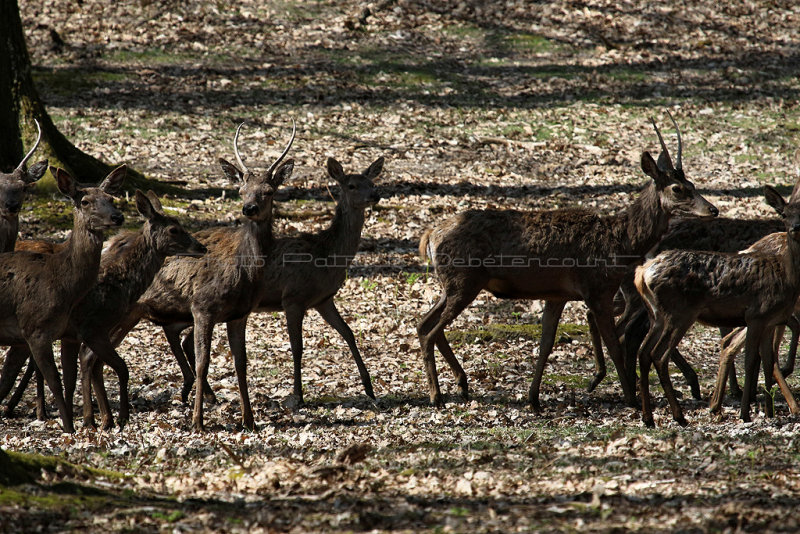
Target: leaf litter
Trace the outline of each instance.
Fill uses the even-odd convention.
[[[525,405],[539,339],[516,337],[460,341],[455,350],[470,379],[471,401],[458,400],[455,381],[436,355],[448,404],[441,411],[429,407],[415,324],[438,298],[438,282],[415,252],[423,230],[450,215],[469,208],[545,209],[578,205],[608,213],[627,206],[644,180],[637,163],[642,150],[658,151],[648,118],[653,115],[673,142],[664,109],[671,109],[682,128],[687,173],[727,217],[770,217],[759,190],[766,183],[790,188],[800,175],[796,26],[800,11],[791,1],[695,2],[690,8],[667,2],[390,1],[238,2],[234,6],[202,1],[19,2],[38,86],[59,128],[82,148],[105,161],[129,163],[153,178],[184,184],[188,193],[165,201],[190,228],[236,223],[237,195],[216,168],[216,157],[230,157],[233,129],[247,119],[240,146],[247,161],[265,167],[279,153],[292,117],[298,124],[294,177],[277,196],[276,234],[324,229],[334,213],[323,162],[333,155],[349,170],[362,169],[379,156],[386,156],[381,203],[368,213],[360,250],[335,301],[357,339],[379,398],[374,404],[364,394],[346,344],[312,311],[304,321],[304,407],[291,404],[291,355],[283,314],[257,314],[248,321],[248,379],[258,430],[241,432],[237,386],[223,329],[215,330],[209,379],[220,402],[206,407],[207,434],[189,433],[191,408],[180,403],[180,374],[162,334],[152,325],[139,325],[119,348],[131,369],[132,420],[122,429],[61,434],[58,423],[33,420],[33,393],[26,394],[16,416],[0,421],[0,448],[46,454],[127,474],[123,480],[91,482],[140,497],[127,505],[61,514],[56,528],[243,531],[420,531],[611,530],[686,531],[794,530],[799,499],[797,422],[778,398],[777,418],[740,423],[735,401],[728,400],[719,419],[692,398],[680,375],[675,377],[690,426],[674,425],[658,387],[654,387],[657,429],[643,429],[637,411],[624,406],[612,372],[592,395],[584,387],[593,370],[589,339],[579,335],[560,341],[549,360],[541,397],[544,413],[535,415]],[[493,324],[537,324],[542,311],[538,302],[500,301],[482,294],[450,327],[464,333]],[[716,368],[717,332],[696,326],[681,344],[709,397]],[[22,236],[56,235],[31,209],[23,212]],[[0,504],[9,525],[36,522],[35,508]],[[585,306],[571,302],[563,321],[585,325]],[[111,399],[116,395],[116,378],[105,374]],[[70,475],[47,474],[49,485]],[[52,28],[65,44],[54,46]]]

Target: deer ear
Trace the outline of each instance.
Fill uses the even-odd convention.
[[[764,192],[765,198],[767,202],[780,216],[784,217],[784,209],[786,205],[786,202],[777,190],[770,186],[764,186]]]
[[[146,195],[154,209],[161,214],[164,215],[165,213],[159,198],[152,190],[148,190]]]
[[[228,179],[233,182],[239,182],[243,180],[243,173],[236,167],[223,158],[219,158],[218,161],[221,167],[223,172]]]
[[[37,163],[30,168],[28,170],[23,176],[22,180],[26,183],[31,184],[37,181],[43,177],[46,172],[48,168],[48,160],[44,160]]]
[[[135,199],[136,207],[139,213],[144,216],[148,220],[154,217],[155,213],[154,207],[151,203],[149,198],[140,190],[136,188],[135,195]]]
[[[652,178],[658,188],[661,189],[665,188],[667,184],[667,180],[665,174],[661,171],[649,152],[646,151],[642,153],[641,160],[641,168],[643,172]]]
[[[291,177],[293,171],[294,165],[293,159],[289,159],[282,164],[278,169],[274,171],[273,175],[270,181],[273,187],[277,187],[286,181]]]
[[[124,181],[127,171],[127,165],[121,165],[110,172],[99,185],[98,188],[104,192],[110,194],[116,193]]]
[[[345,175],[343,169],[341,165],[335,158],[329,157],[326,165],[329,176],[340,184],[345,179]]]
[[[365,176],[372,181],[374,181],[383,169],[384,161],[384,157],[380,157],[372,163],[364,173]]]
[[[78,190],[75,182],[69,173],[62,169],[50,166],[49,168],[56,180],[57,186],[60,192],[73,199],[77,196]]]

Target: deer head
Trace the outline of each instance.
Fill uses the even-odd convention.
[[[795,241],[800,242],[800,201],[797,185],[787,203],[780,194],[772,186],[765,186],[764,193],[767,203],[781,216],[784,221],[788,236]]]
[[[48,160],[41,161],[29,169],[25,168],[27,162],[39,145],[41,138],[41,130],[38,121],[34,120],[38,130],[38,135],[35,143],[16,168],[10,173],[0,173],[0,216],[7,219],[18,216],[25,194],[31,185],[44,176],[48,166]]]
[[[646,150],[641,156],[641,167],[644,172],[653,179],[659,195],[660,203],[667,213],[673,216],[708,218],[717,217],[719,210],[697,192],[692,182],[686,180],[682,165],[682,143],[679,129],[672,115],[667,112],[676,129],[678,144],[677,159],[674,165],[660,132],[653,118],[651,120],[659,140],[662,150],[656,162]]]
[[[176,219],[166,214],[158,198],[153,191],[148,191],[146,195],[138,188],[135,192],[135,201],[137,209],[146,220],[144,231],[145,238],[149,241],[153,249],[164,256],[181,255],[186,256],[199,257],[205,254],[208,249],[187,232]]]
[[[238,167],[220,157],[219,162],[225,175],[232,181],[241,183],[239,190],[243,203],[242,214],[253,221],[264,221],[271,216],[273,196],[278,187],[291,176],[293,170],[294,162],[290,159],[281,164],[281,162],[288,152],[295,138],[296,126],[293,120],[293,129],[291,137],[282,154],[269,168],[265,173],[258,175],[246,167],[239,152],[238,139],[243,123],[238,126],[234,138],[234,152]]]
[[[341,186],[343,194],[339,202],[356,209],[362,209],[375,204],[381,199],[375,184],[376,179],[382,170],[385,158],[381,157],[374,161],[362,174],[345,174],[340,163],[335,158],[327,158],[327,169],[329,176]]]
[[[107,228],[121,225],[124,219],[123,214],[115,207],[112,195],[119,189],[126,175],[127,167],[123,165],[111,171],[99,185],[95,187],[79,184],[67,172],[60,168],[50,167],[50,171],[56,178],[58,188],[65,195],[71,198],[74,205],[76,216],[80,216],[85,221],[90,231],[101,231]]]

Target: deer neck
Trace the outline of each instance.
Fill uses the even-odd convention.
[[[643,256],[659,243],[668,228],[669,220],[669,215],[662,207],[655,184],[651,181],[633,203],[621,215],[625,222],[623,230],[627,235],[622,237],[628,241],[629,248],[628,253],[637,256]]]
[[[81,214],[76,210],[74,214],[74,224],[73,229],[62,250],[54,254],[55,265],[57,269],[56,276],[62,286],[74,288],[76,294],[84,295],[95,285],[100,265],[100,259],[103,242],[103,230],[93,230],[89,228],[87,222]]]
[[[787,278],[795,289],[795,293],[800,294],[800,243],[793,239],[787,231],[786,238],[786,250],[783,259],[782,258],[784,268],[786,272]]]
[[[7,218],[0,218],[0,252],[10,252],[14,250],[18,234],[19,224],[19,218],[16,214]]]
[[[119,291],[125,291],[128,295],[131,302],[138,299],[150,285],[166,259],[166,255],[159,252],[156,248],[151,235],[145,229],[137,232],[132,244],[119,254],[109,257],[102,257],[98,280],[98,284],[110,285]]]
[[[361,234],[365,221],[365,210],[355,208],[340,201],[337,205],[335,214],[328,229],[321,233],[322,242],[328,244],[328,254],[346,258],[348,264],[357,251],[359,245]]]
[[[237,264],[251,280],[255,280],[262,275],[264,262],[263,258],[270,252],[274,240],[272,230],[273,219],[271,205],[269,211],[269,216],[262,220],[256,221],[246,218],[240,230],[240,238],[237,253]]]

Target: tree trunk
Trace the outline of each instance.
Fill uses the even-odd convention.
[[[0,171],[7,172],[15,168],[21,160],[27,148],[33,145],[36,138],[36,128],[33,120],[37,119],[42,129],[42,142],[31,160],[34,162],[47,158],[50,164],[64,168],[81,182],[92,183],[98,182],[108,174],[112,167],[75,147],[55,126],[47,112],[33,83],[30,58],[26,44],[17,0],[0,0]],[[128,169],[127,186],[143,185],[147,182],[140,173]]]

